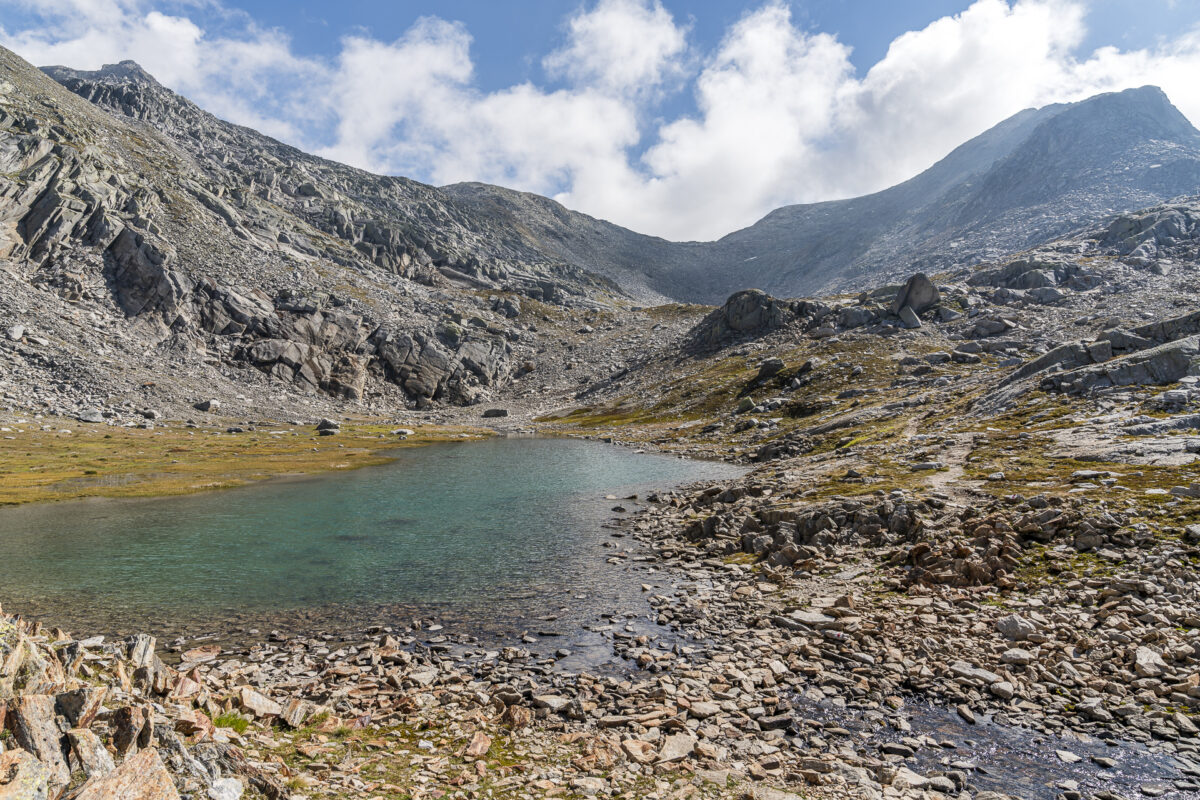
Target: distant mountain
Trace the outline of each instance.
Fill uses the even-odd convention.
[[[578,213],[540,196],[473,182],[437,188],[402,178],[380,177],[308,155],[252,131],[219,120],[161,86],[131,61],[88,73],[57,67],[44,68],[51,77],[96,105],[153,126],[192,154],[208,177],[243,192],[250,188],[291,215],[336,237],[377,268],[417,278],[419,271],[468,285],[582,298],[624,295],[644,304],[670,299],[716,303],[741,288],[758,287],[778,296],[810,295],[872,284],[918,270],[931,271],[993,259],[1037,245],[1119,213],[1200,191],[1200,134],[1157,87],[1144,87],[1020,112],[958,148],[924,172],[889,189],[863,197],[779,208],[753,225],[714,242],[669,242]],[[330,258],[328,248],[317,248],[310,254]],[[313,243],[299,236],[294,247]]]
[[[568,211],[552,201],[480,184],[451,185],[446,191],[479,209],[504,210],[541,248],[619,282],[685,300],[718,302],[739,288],[758,287],[778,296],[796,296],[864,285],[919,269],[929,271],[991,259],[1035,246],[1111,215],[1200,191],[1200,134],[1158,88],[1149,86],[1019,113],[959,147],[920,175],[881,192],[857,198],[779,208],[752,226],[710,243],[675,243],[639,234]]]

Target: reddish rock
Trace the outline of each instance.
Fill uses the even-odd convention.
[[[209,717],[198,709],[187,709],[180,714],[174,723],[175,730],[189,737],[193,743],[212,738],[216,728]]]
[[[45,765],[49,773],[49,782],[52,794],[70,784],[70,770],[65,758],[62,735],[56,720],[55,699],[48,695],[27,695],[10,701],[8,725],[18,745]]]
[[[57,711],[65,718],[71,727],[84,728],[89,727],[100,710],[107,696],[108,690],[104,687],[88,687],[60,693],[55,698]]]
[[[130,757],[115,770],[106,776],[89,779],[73,800],[169,800],[179,800],[179,795],[156,749],[147,748]]]
[[[485,756],[488,752],[492,743],[492,739],[481,731],[477,731],[474,735],[464,751],[464,756],[479,758]]]
[[[68,740],[70,744],[71,764],[73,770],[82,770],[88,778],[103,777],[109,774],[115,770],[115,763],[112,757],[98,737],[91,730],[76,728],[67,732]]]
[[[153,724],[149,707],[130,707],[118,708],[112,715],[111,726],[113,730],[113,744],[119,755],[130,755],[149,745],[153,737]]]

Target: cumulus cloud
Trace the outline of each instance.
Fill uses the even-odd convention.
[[[0,42],[33,61],[88,68],[133,57],[162,81],[216,113],[316,152],[373,170],[440,183],[477,179],[554,196],[569,206],[647,232],[682,239],[712,238],[753,222],[776,206],[872,192],[910,177],[968,139],[1022,109],[1150,83],[1159,84],[1186,115],[1200,122],[1200,27],[1176,33],[1150,49],[1081,51],[1089,12],[1082,0],[976,0],[959,13],[897,37],[881,60],[861,75],[850,62],[851,49],[832,35],[799,27],[783,0],[752,5],[709,52],[690,41],[690,30],[658,0],[596,0],[566,18],[561,45],[541,60],[546,79],[484,93],[476,85],[470,32],[460,23],[424,17],[394,42],[361,35],[344,38],[335,59],[300,57],[283,31],[259,28],[249,16],[208,0],[0,0],[38,23],[14,30],[0,29]],[[663,101],[681,94],[694,101],[687,114],[662,120]]]
[[[682,74],[683,66],[681,60],[686,48],[686,31],[677,25],[669,12],[656,0],[651,6],[637,0],[601,0],[592,11],[573,16],[568,23],[569,34],[567,45],[544,58],[543,64],[550,73],[565,76],[576,84],[615,94],[638,93],[655,89],[665,82]]]

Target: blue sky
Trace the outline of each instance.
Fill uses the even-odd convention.
[[[325,0],[258,0],[232,4],[262,24],[289,31],[299,52],[335,56],[342,36],[367,31],[380,39],[396,39],[420,16],[436,16],[463,21],[472,32],[482,88],[491,89],[541,77],[538,61],[560,41],[564,20],[570,11],[583,5],[557,0],[519,0],[499,3],[485,0],[399,0],[393,3],[376,0],[344,0],[333,5]],[[855,49],[850,60],[863,72],[883,57],[891,41],[906,31],[920,29],[939,18],[961,12],[970,4],[961,0],[806,0],[790,3],[797,22],[807,28],[833,33]],[[1153,45],[1156,41],[1197,23],[1200,11],[1195,0],[1101,0],[1090,5],[1088,34],[1081,47],[1086,50],[1109,44],[1136,49]],[[714,47],[728,28],[754,4],[724,1],[690,2],[666,0],[662,5],[690,25],[697,43],[703,47]]]
[[[37,64],[58,63],[85,69],[132,57],[169,86],[217,114],[325,156],[383,173],[400,174],[437,184],[478,179],[553,196],[573,208],[669,238],[711,238],[748,224],[778,205],[856,195],[886,187],[927,167],[958,144],[1021,109],[1149,83],[1159,84],[1190,119],[1200,119],[1200,3],[1195,0],[745,0],[734,2],[647,0],[383,1],[369,0],[0,0],[0,42]]]

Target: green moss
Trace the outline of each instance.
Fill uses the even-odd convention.
[[[215,727],[232,729],[239,734],[243,734],[249,728],[250,720],[243,716],[234,712],[226,712],[213,719],[213,723]]]

